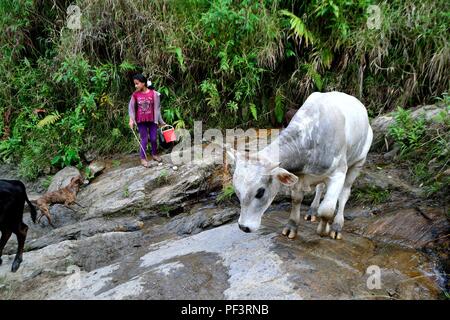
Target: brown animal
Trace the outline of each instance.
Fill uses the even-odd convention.
[[[84,182],[81,176],[77,176],[72,178],[69,184],[65,187],[55,191],[46,193],[36,201],[36,205],[40,211],[40,214],[37,221],[40,222],[41,218],[45,215],[49,223],[52,227],[56,227],[52,223],[49,210],[49,206],[53,204],[63,204],[68,207],[70,205],[74,203],[79,205],[75,200],[81,184]]]

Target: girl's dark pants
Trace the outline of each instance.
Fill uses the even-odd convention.
[[[141,147],[140,150],[140,158],[143,159],[147,159],[143,150],[148,150],[146,149],[147,147],[148,139],[150,136],[151,148],[151,154],[156,156],[157,152],[157,129],[158,127],[156,123],[152,122],[141,122],[137,124],[141,140],[142,149]]]

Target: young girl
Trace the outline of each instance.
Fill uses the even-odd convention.
[[[160,110],[160,93],[155,90],[151,85],[151,83],[147,84],[147,79],[141,74],[135,74],[133,79],[136,90],[132,95],[129,104],[129,125],[132,130],[134,125],[137,125],[141,140],[140,156],[142,165],[148,168],[149,164],[146,160],[146,155],[145,151],[147,147],[148,137],[150,136],[152,158],[160,163],[161,159],[157,154],[157,131],[158,125],[167,125],[162,118]]]

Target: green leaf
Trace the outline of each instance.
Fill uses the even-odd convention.
[[[251,113],[254,119],[257,120],[257,109],[255,104],[251,103],[249,106]]]
[[[38,122],[37,127],[42,128],[45,126],[54,124],[57,121],[61,118],[61,115],[56,112],[57,113],[55,113],[48,115],[43,119]]]
[[[296,38],[300,39],[304,39],[306,47],[310,45],[308,44],[313,44],[315,41],[313,34],[307,28],[303,20],[291,12],[290,12],[286,10],[280,10],[281,14],[290,18],[290,28]]]
[[[120,71],[132,71],[136,69],[136,66],[130,62],[126,60],[124,60],[119,66]]]
[[[184,61],[184,57],[182,51],[183,50],[179,47],[171,46],[168,48],[168,52],[173,53],[175,53],[176,57],[182,71],[183,72],[187,71],[186,70],[186,67]]]
[[[275,107],[274,112],[277,122],[281,123],[283,121],[284,113],[284,107],[283,109],[284,101],[284,97],[279,93],[278,92],[275,98]]]

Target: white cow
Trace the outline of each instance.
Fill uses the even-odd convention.
[[[366,107],[356,98],[341,92],[315,93],[310,95],[292,119],[288,127],[269,145],[247,159],[232,148],[227,148],[227,153],[235,168],[233,176],[233,186],[242,206],[238,223],[241,230],[251,232],[259,228],[263,214],[270,205],[280,188],[281,183],[291,187],[292,209],[289,220],[281,233],[289,238],[296,237],[300,216],[300,208],[304,191],[310,191],[312,186],[317,186],[315,199],[308,214],[314,219],[317,214],[319,221],[317,232],[322,236],[330,235],[334,239],[342,239],[341,233],[344,222],[344,208],[350,194],[352,185],[363,165],[372,142],[373,133],[369,123]],[[324,182],[327,188],[323,201],[319,202],[324,186]],[[274,155],[279,151],[278,161],[274,161]],[[339,201],[339,207],[335,216],[336,201]]]

